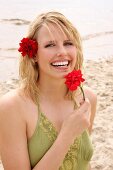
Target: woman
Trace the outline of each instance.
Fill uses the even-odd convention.
[[[83,86],[81,82],[79,82],[80,88],[77,83],[69,87],[69,74],[77,71],[81,71],[83,62],[83,58],[80,35],[74,26],[61,13],[55,12],[49,12],[40,15],[31,23],[27,37],[23,39],[20,44],[19,52],[21,52],[20,73],[21,84],[19,88],[4,95],[0,102],[0,151],[3,164],[5,170],[73,170],[89,170],[90,168],[89,162],[92,156],[93,150],[89,135],[91,133],[96,107],[96,95],[89,89]],[[84,81],[81,74],[79,77],[82,82]]]

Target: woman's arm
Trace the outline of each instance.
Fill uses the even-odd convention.
[[[88,98],[91,104],[91,108],[90,121],[90,125],[88,129],[89,129],[89,132],[91,135],[94,120],[96,112],[97,102],[97,95],[94,93],[93,93],[91,89],[87,88],[85,90],[86,95]],[[89,164],[88,170],[91,170],[91,164]]]
[[[89,132],[91,135],[94,120],[96,112],[97,102],[97,95],[89,88],[85,88],[85,91],[84,89],[86,97],[89,99],[91,106],[90,120],[90,125],[88,129],[89,129]]]
[[[89,163],[89,167],[88,170],[91,170],[91,165]]]
[[[27,143],[26,130],[26,126],[25,122],[22,117],[19,111],[20,110],[17,106],[13,100],[12,96],[11,98],[8,99],[4,98],[4,99],[0,101],[0,153],[4,168],[4,170],[31,170],[28,153],[27,150]]]
[[[68,138],[68,136],[62,133],[60,133],[57,138],[53,145],[52,146],[48,151],[38,163],[33,169],[34,170],[59,170],[59,168],[62,163],[62,161],[63,161],[68,150],[69,150],[70,144],[72,144],[72,140]]]

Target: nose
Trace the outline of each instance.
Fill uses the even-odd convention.
[[[57,56],[63,56],[67,55],[67,52],[64,46],[62,45],[61,44],[58,48],[57,52]]]

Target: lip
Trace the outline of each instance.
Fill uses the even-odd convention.
[[[68,66],[64,66],[62,67],[52,67],[56,70],[63,71],[67,71],[68,70]]]
[[[55,70],[62,71],[66,72],[69,68],[70,63],[70,60],[66,59],[62,60],[54,60],[51,64],[51,65]],[[60,67],[61,66],[57,67],[53,66],[52,63],[57,62],[65,62],[68,61],[69,63],[67,66],[62,66]]]
[[[68,59],[62,59],[58,60],[55,60],[51,62],[51,64],[57,62],[66,62],[66,61],[70,62],[70,60]]]
[[[63,60],[59,59],[61,60],[55,60],[49,64],[53,66],[52,63],[63,62],[67,62],[68,60],[68,66],[64,66],[63,68],[68,67],[70,63],[70,60],[68,59],[61,59]],[[57,68],[60,69],[60,68],[61,67]]]

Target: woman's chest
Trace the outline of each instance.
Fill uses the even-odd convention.
[[[64,102],[64,103],[57,105],[59,104],[52,104],[52,105],[48,103],[42,104],[40,104],[40,108],[39,110],[38,106],[32,106],[31,104],[31,108],[29,105],[26,109],[26,113],[27,127],[27,132],[28,140],[32,136],[37,126],[37,125],[39,122],[40,113],[42,112],[46,120],[48,120],[53,126],[57,132],[59,132],[65,119],[72,114],[74,107],[73,102]]]
[[[58,133],[60,130],[64,120],[69,116],[71,115],[74,110],[74,105],[72,101],[69,102],[66,102],[58,104],[54,103],[56,104],[50,104],[46,103],[46,104],[41,106],[41,111],[48,120],[49,122],[50,120],[50,124],[51,122],[57,131]],[[43,107],[44,106],[46,107]]]

